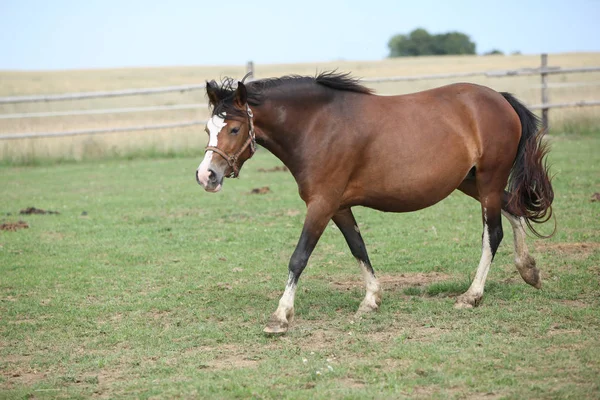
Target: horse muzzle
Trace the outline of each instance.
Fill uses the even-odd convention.
[[[196,170],[196,181],[208,192],[217,192],[221,190],[224,176],[210,168],[206,169],[200,169],[200,168]]]

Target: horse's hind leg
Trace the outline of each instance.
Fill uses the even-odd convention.
[[[359,308],[357,314],[365,312],[369,312],[377,310],[381,302],[382,292],[379,282],[375,276],[374,272],[369,259],[365,245],[354,217],[350,209],[339,210],[332,218],[332,219],[343,235],[353,255],[357,260],[361,269],[366,288],[366,295]]]
[[[511,214],[505,210],[505,206],[506,202],[503,202],[503,208],[502,213],[509,221],[513,229],[515,264],[517,269],[524,281],[535,288],[540,289],[542,283],[540,277],[539,271],[536,265],[535,259],[530,255],[525,240],[526,236],[524,228],[524,219]],[[505,200],[507,196],[505,192]]]
[[[507,205],[510,194],[504,190],[502,198],[502,214],[507,218],[511,225],[513,231],[515,264],[518,271],[526,283],[536,288],[541,288],[541,281],[539,271],[536,266],[535,259],[529,253],[525,239],[524,219],[513,215],[507,211]],[[466,179],[458,188],[459,190],[479,201],[480,200],[475,181],[471,179]]]
[[[469,288],[465,293],[458,297],[454,307],[461,308],[471,308],[477,306],[483,297],[484,287],[491,263],[503,237],[503,233],[501,219],[502,195],[502,190],[492,190],[478,182],[476,185],[477,189],[475,193],[480,201],[482,208],[483,229],[482,242],[482,253],[475,277]],[[463,183],[459,189],[468,194],[466,185]],[[479,181],[482,176],[478,176]]]

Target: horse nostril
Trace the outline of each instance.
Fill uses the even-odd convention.
[[[214,182],[216,182],[217,179],[216,174],[213,170],[209,169],[209,181]]]

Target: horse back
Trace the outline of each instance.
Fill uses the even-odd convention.
[[[354,96],[356,103],[355,109],[360,111],[350,126],[348,136],[357,142],[348,156],[339,155],[351,169],[344,197],[349,205],[361,204],[387,211],[413,211],[432,205],[446,197],[457,188],[473,168],[484,168],[498,160],[508,160],[503,168],[508,172],[515,157],[520,136],[520,123],[517,115],[500,93],[484,86],[462,83],[402,96]]]

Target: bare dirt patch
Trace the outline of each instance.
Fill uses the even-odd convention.
[[[592,242],[557,243],[542,243],[544,242],[536,244],[536,250],[540,252],[547,251],[554,253],[558,255],[565,256],[577,259],[587,259],[591,254],[600,249],[600,243]]]
[[[342,378],[344,379],[339,379],[335,381],[339,382],[341,387],[352,389],[361,389],[365,387],[366,383],[363,381],[355,379],[349,378]]]
[[[31,359],[31,356],[17,355],[9,355],[2,358],[4,362],[9,364],[2,369],[0,369],[0,374],[5,378],[5,382],[0,383],[0,388],[10,388],[15,385],[29,386],[43,380],[47,377],[46,373],[29,367],[28,365]]]
[[[581,330],[579,329],[564,329],[556,327],[554,327],[546,333],[550,336],[562,335],[566,334],[577,335],[581,335]]]
[[[328,349],[334,349],[339,340],[345,333],[347,336],[347,332],[337,330],[319,329],[312,330],[311,328],[302,339],[297,338],[291,339],[283,336],[280,340],[283,342],[290,342],[290,344],[297,343],[302,348],[313,351],[320,351]],[[297,320],[290,329],[305,329],[310,328],[310,321],[301,320]]]
[[[37,207],[28,207],[28,208],[21,210],[19,214],[24,215],[41,214],[39,215],[46,214],[61,214],[57,211],[46,210],[35,208]]]
[[[241,358],[237,356],[229,356],[227,357],[219,358],[212,361],[209,364],[212,369],[221,370],[231,369],[254,368],[258,366],[259,361],[251,359],[245,358]]]
[[[447,274],[438,272],[432,272],[428,273],[404,273],[397,275],[378,275],[378,278],[382,286],[384,291],[396,291],[402,288],[414,286],[425,286],[437,282],[447,280],[451,277]],[[330,283],[339,290],[350,290],[356,288],[362,288],[364,284],[360,277],[355,277],[348,280],[334,282]]]
[[[266,194],[271,192],[270,188],[267,186],[266,186],[259,188],[255,188],[250,191],[249,194]]]
[[[29,225],[24,221],[19,220],[21,221],[15,222],[8,222],[0,224],[0,230],[5,231],[16,231],[19,229],[25,229],[29,228]]]
[[[203,346],[191,348],[184,352],[184,356],[193,358],[199,355],[211,355],[211,359],[206,361],[203,365],[204,369],[221,370],[249,368],[254,368],[258,366],[260,362],[260,357],[244,346],[230,344],[232,345],[221,345],[217,347]]]
[[[266,173],[273,172],[288,172],[289,170],[286,166],[282,165],[283,166],[278,166],[271,168],[267,169],[263,168],[259,168],[258,171],[259,172],[268,172]]]
[[[569,307],[574,308],[585,308],[590,306],[590,304],[580,300],[568,300],[564,299],[566,300],[557,300],[561,303]]]
[[[28,363],[32,360],[32,356],[27,355],[15,354],[11,354],[2,357],[2,361],[9,363]]]

